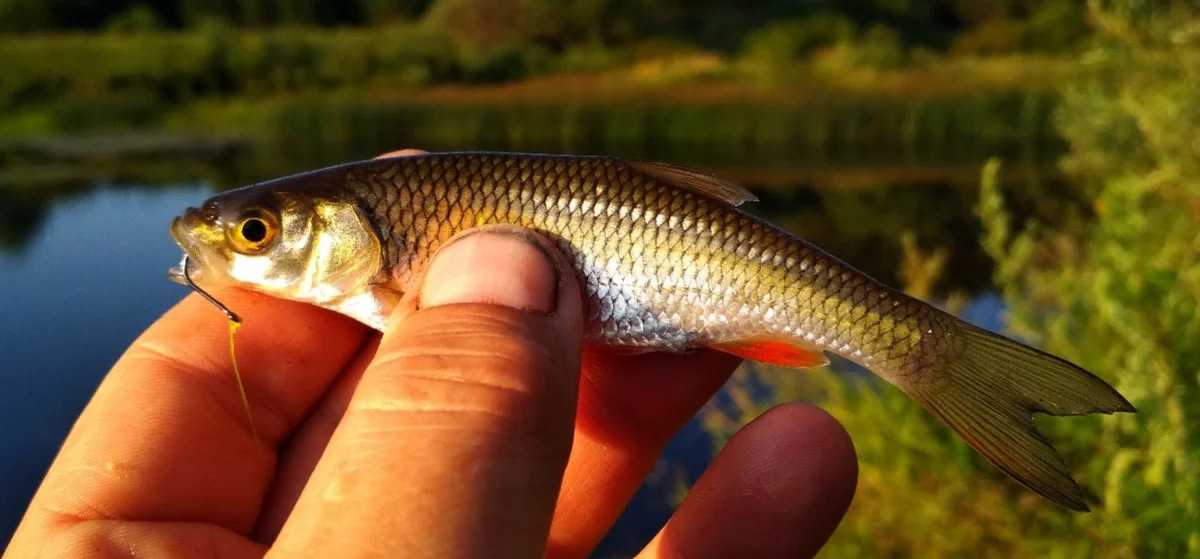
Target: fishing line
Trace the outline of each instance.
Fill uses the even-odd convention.
[[[235,380],[251,431],[256,441],[260,440],[252,414],[251,409],[241,376],[235,350],[235,335],[242,325],[242,319],[235,313],[214,297],[194,283],[190,276],[189,256],[185,253],[182,258],[180,266],[186,285],[219,309],[225,314],[228,320],[228,347]]]

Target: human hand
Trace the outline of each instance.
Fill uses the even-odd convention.
[[[567,262],[552,246],[531,234],[506,229],[472,233],[438,252],[418,291],[407,297],[381,340],[353,321],[320,309],[231,288],[216,295],[246,318],[238,339],[240,363],[260,437],[252,436],[231,377],[223,317],[195,295],[186,298],[143,334],[115,365],[70,433],[7,551],[12,557],[150,555],[240,557],[261,555],[499,557],[585,557],[616,519],[669,438],[721,385],[737,362],[721,353],[620,356],[581,346],[582,317],[580,289]],[[814,554],[841,518],[853,492],[856,465],[848,437],[831,417],[808,405],[779,406],[741,430],[721,452],[661,533],[648,545],[644,556],[801,556]]]

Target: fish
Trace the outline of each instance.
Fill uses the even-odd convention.
[[[986,459],[1020,483],[1057,504],[1078,511],[1089,510],[1088,497],[1071,476],[1068,466],[1033,423],[1032,414],[1074,415],[1136,411],[1132,404],[1102,379],[1068,361],[974,325],[887,286],[797,236],[739,208],[756,197],[735,183],[684,166],[611,157],[491,152],[447,152],[353,162],[258,183],[219,194],[173,219],[170,234],[195,266],[193,278],[208,285],[230,284],[331,309],[381,331],[390,312],[414,283],[436,250],[461,231],[488,224],[511,224],[537,231],[553,241],[574,265],[586,297],[586,340],[624,352],[680,352],[706,347],[767,364],[796,368],[823,367],[832,353],[859,364],[899,388],[950,427]]]

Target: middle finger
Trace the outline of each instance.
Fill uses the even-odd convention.
[[[263,508],[255,532],[255,540],[269,544],[274,540],[293,508],[313,469],[320,458],[346,410],[363,373],[374,357],[379,345],[380,335],[374,332],[329,391],[281,448],[275,481],[264,501]]]
[[[586,347],[583,354],[579,399],[573,448],[569,458],[551,527],[547,558],[586,557],[614,523],[655,462],[668,441],[724,383],[740,361],[735,357],[709,350],[685,354],[616,355],[594,347]]]

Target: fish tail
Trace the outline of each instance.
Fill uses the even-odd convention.
[[[1100,378],[1069,362],[953,318],[947,325],[957,343],[956,357],[941,362],[939,371],[928,371],[929,382],[913,383],[903,389],[952,428],[967,442],[996,466],[1032,490],[1065,507],[1080,511],[1089,511],[1083,491],[1071,477],[1066,464],[1032,422],[1032,412],[1054,415],[1072,415],[1137,411],[1126,399]]]

